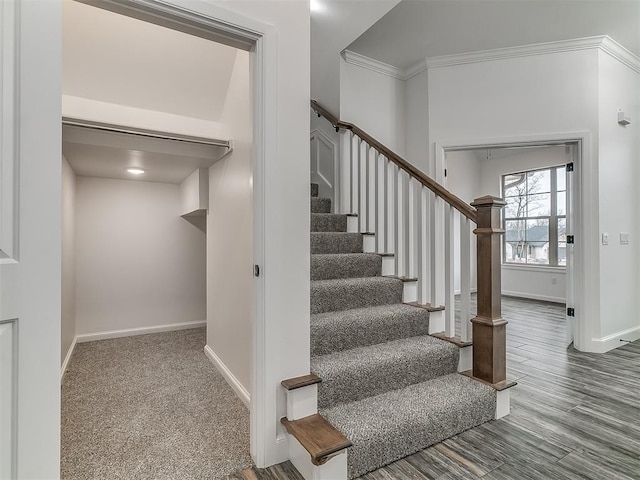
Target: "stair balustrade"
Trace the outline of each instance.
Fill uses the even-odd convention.
[[[473,344],[473,364],[471,376],[494,385],[504,384],[506,380],[506,321],[501,318],[501,268],[500,251],[502,231],[500,217],[505,201],[492,196],[481,197],[468,204],[354,124],[341,121],[312,99],[311,108],[345,137],[341,154],[341,213],[357,214],[359,232],[376,234],[373,249],[377,254],[394,254],[393,273],[397,277],[417,278],[417,303],[433,307],[444,305],[441,319],[433,318],[434,331],[443,332],[443,336],[459,344]],[[456,275],[459,279],[460,313],[460,327],[457,332],[455,311]],[[475,278],[477,287],[477,316],[471,319],[471,295]],[[472,270],[472,229],[476,236],[476,270]]]

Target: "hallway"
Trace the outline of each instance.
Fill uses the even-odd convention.
[[[92,479],[200,479],[215,480],[252,464],[249,454],[249,413],[244,405],[203,353],[205,342],[205,328],[169,332],[77,344],[62,384],[62,421],[61,478],[67,480]]]

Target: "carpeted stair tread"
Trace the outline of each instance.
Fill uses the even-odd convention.
[[[459,348],[452,344],[427,335],[401,339],[375,345],[351,349],[311,358],[311,370],[323,380],[318,387],[318,408],[327,408],[338,404],[351,402],[432,379],[442,375],[446,375],[457,371],[459,355]]]
[[[311,232],[347,232],[347,215],[343,214],[319,213],[311,213]]]
[[[354,278],[311,281],[310,302],[310,313],[315,314],[334,311],[397,303],[402,303],[403,282],[397,279],[384,277],[368,277],[364,278]]]
[[[495,393],[492,388],[458,374],[455,373],[420,383],[355,402],[342,404],[319,412],[354,443],[348,452],[349,479],[356,477],[419,451],[427,447],[492,419],[495,409]]]
[[[311,353],[312,357],[365,346],[378,344],[394,340],[420,335],[429,335],[429,313],[424,309],[401,304],[379,306],[323,313],[311,316]]]
[[[310,190],[311,197],[318,197],[319,193],[319,185],[316,183],[311,183],[310,186],[311,187]]]
[[[311,197],[311,213],[331,213],[331,199],[327,198]]]
[[[382,258],[380,255],[367,253],[355,253],[351,254],[315,254],[311,255],[311,280],[322,280],[344,278],[351,278],[380,276],[382,269]]]
[[[333,232],[310,232],[310,239],[311,254],[338,253],[362,253],[363,249],[363,241],[361,233]]]

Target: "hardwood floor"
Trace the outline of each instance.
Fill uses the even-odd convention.
[[[364,476],[360,480],[398,479],[431,480],[477,479],[492,480],[512,479],[597,480],[640,479],[640,340],[604,354],[583,353],[564,346],[564,305],[504,297],[503,302],[503,317],[510,321],[507,330],[507,353],[508,379],[517,381],[518,385],[512,390],[511,414],[501,420],[489,422]],[[289,463],[263,470],[254,469],[238,479],[301,479]]]

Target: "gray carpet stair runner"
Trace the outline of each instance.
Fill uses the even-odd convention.
[[[363,253],[363,236],[358,233],[347,233],[347,215],[331,214],[331,199],[318,198],[317,186],[312,185],[311,219],[311,371],[323,379],[318,388],[318,411],[354,443],[348,451],[349,478],[354,478],[492,419],[495,411],[495,390],[456,373],[459,355],[458,347],[428,335],[429,315],[428,310],[402,304],[403,282],[398,279],[381,277],[382,263],[380,254]]]

